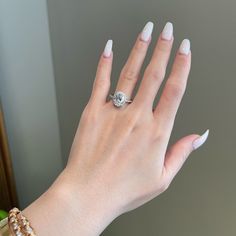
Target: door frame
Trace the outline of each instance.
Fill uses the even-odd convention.
[[[1,104],[1,100],[0,103],[0,147],[1,169],[3,169],[3,173],[0,173],[0,174],[4,175],[2,179],[2,181],[7,182],[2,185],[5,188],[0,190],[3,191],[3,195],[7,197],[8,195],[9,199],[6,199],[5,204],[8,205],[4,207],[8,208],[3,210],[10,210],[10,208],[19,206],[15,182],[14,175],[11,158],[10,153],[7,136],[5,127],[4,118],[3,112]]]

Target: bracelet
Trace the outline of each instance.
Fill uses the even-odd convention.
[[[22,213],[18,208],[15,207],[9,211],[8,220],[8,224],[12,235],[19,236],[36,236],[34,230],[30,224],[28,220]]]
[[[3,236],[11,236],[9,229],[8,222],[8,217],[5,218],[0,221],[0,235]]]

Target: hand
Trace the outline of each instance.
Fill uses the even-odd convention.
[[[174,39],[172,34],[173,28],[171,23],[167,23],[157,42],[150,62],[145,71],[139,88],[131,103],[118,108],[113,105],[112,100],[106,101],[110,88],[110,80],[113,58],[112,41],[109,40],[103,53],[100,58],[92,91],[91,96],[83,112],[71,149],[67,166],[49,190],[46,199],[52,199],[45,206],[53,209],[51,217],[60,221],[57,216],[62,210],[57,209],[56,205],[68,213],[69,220],[61,226],[62,230],[58,232],[54,229],[53,233],[43,232],[32,211],[37,212],[37,206],[24,211],[35,223],[38,233],[41,229],[42,235],[55,235],[60,232],[64,235],[99,235],[111,221],[120,215],[136,208],[157,196],[167,189],[173,179],[191,152],[204,143],[208,135],[208,130],[201,136],[194,134],[184,137],[167,150],[169,140],[177,111],[185,91],[191,63],[190,41],[186,39],[182,42],[175,58],[170,75],[167,80],[161,97],[157,106],[153,110],[153,103],[159,88],[166,74],[166,69]],[[129,98],[133,97],[133,91],[137,81],[140,77],[140,71],[151,40],[151,35],[154,23],[148,22],[138,37],[126,63],[121,71],[116,90],[124,92]],[[53,203],[53,198],[57,199],[57,203]],[[70,227],[70,231],[66,227]]]

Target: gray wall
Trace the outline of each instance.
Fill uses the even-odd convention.
[[[148,63],[158,35],[166,21],[172,21],[174,25],[175,42],[171,61],[181,40],[186,37],[190,38],[192,45],[193,61],[187,90],[178,114],[170,144],[181,136],[194,132],[203,132],[206,128],[210,128],[210,135],[207,143],[190,157],[167,191],[155,199],[141,207],[116,219],[102,235],[137,235],[193,236],[198,235],[219,236],[223,235],[234,236],[236,232],[235,221],[236,203],[235,205],[236,192],[234,181],[236,177],[235,166],[235,147],[236,143],[235,130],[236,113],[235,108],[236,69],[235,62],[236,48],[235,44],[236,2],[231,0],[168,1],[162,0],[133,1],[129,0],[112,1],[104,0],[97,1],[47,0],[51,45],[49,37],[46,0],[36,1],[25,0],[19,1],[0,0],[0,92],[3,105],[20,202],[22,207],[26,206],[49,186],[62,168],[62,157],[65,165],[81,113],[89,98],[98,60],[107,40],[111,37],[114,41],[114,57],[111,92],[115,87],[119,73],[139,32],[148,20],[152,20],[155,25],[152,42],[144,66]],[[60,151],[60,137],[61,141],[62,155]],[[53,67],[51,57],[51,48],[53,59]],[[55,95],[55,85],[56,89],[57,101]]]
[[[47,12],[46,1],[42,0],[38,1],[25,0],[19,1],[0,0],[0,92],[5,118],[10,148],[16,180],[17,189],[21,208],[26,206],[45,191],[55,178],[62,168],[59,131],[52,62],[47,17]]]
[[[48,8],[56,86],[63,155],[64,161],[66,162],[71,144],[81,113],[89,98],[98,60],[108,38],[112,38],[114,42],[114,59],[112,77],[112,92],[116,84],[119,73],[139,32],[149,19],[155,23],[152,42],[145,64],[149,61],[151,53],[154,47],[157,37],[166,21],[172,21],[174,25],[175,42],[172,57],[182,39],[186,37],[191,39],[193,59],[191,72],[187,90],[179,111],[173,132],[171,142],[187,134],[194,132],[202,133],[206,128],[210,128],[210,135],[206,144],[192,155],[166,192],[149,203],[131,212],[120,217],[105,231],[103,235],[135,235],[196,236],[200,235],[217,236],[225,235],[232,236],[236,234],[235,220],[236,204],[236,190],[234,182],[236,178],[235,137],[236,64],[235,60],[236,50],[235,40],[236,36],[236,1],[228,0],[223,1],[217,0],[180,0],[176,1],[156,0],[137,1],[125,0],[114,1],[108,0],[93,1],[55,0],[48,0]]]

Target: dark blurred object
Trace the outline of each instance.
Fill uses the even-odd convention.
[[[8,144],[6,132],[4,124],[4,119],[1,104],[0,102],[0,209],[2,209],[6,211],[8,211],[15,206],[17,207],[18,206],[18,202],[15,185],[14,176],[12,166]]]

